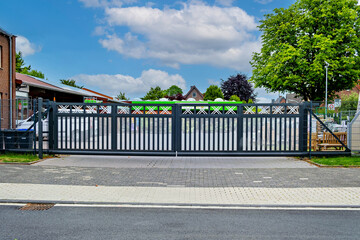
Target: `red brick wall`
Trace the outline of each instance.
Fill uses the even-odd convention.
[[[9,49],[10,47],[9,37],[4,35],[0,33],[0,45],[2,48],[2,54],[1,59],[2,57],[0,72],[0,90],[3,106],[1,110],[1,117],[2,119],[1,124],[1,128],[9,128],[9,120],[10,118],[9,109],[10,89],[9,91],[10,83],[9,79],[10,77],[10,58],[9,53],[12,52],[12,67],[13,65],[12,72],[12,82],[13,86],[12,93],[13,98],[15,101],[15,64],[16,60],[15,49],[15,37],[12,38],[12,51]],[[13,118],[15,115],[15,111],[13,111]],[[13,121],[13,126],[15,124]],[[14,103],[13,106],[14,108]]]
[[[203,99],[199,93],[199,92],[195,90],[197,89],[193,89],[188,96],[187,99],[192,98],[194,98],[196,101],[203,100]],[[193,97],[193,93],[195,92],[196,93],[196,97]]]

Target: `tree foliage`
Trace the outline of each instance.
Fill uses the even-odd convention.
[[[165,95],[164,91],[158,86],[154,88],[152,86],[151,88],[147,93],[142,99],[145,100],[157,100],[164,97]]]
[[[30,71],[24,70],[20,73],[32,76],[43,79],[45,79],[45,77],[44,73],[40,72],[42,71],[32,70]]]
[[[16,72],[32,76],[43,79],[45,79],[45,74],[40,71],[35,70],[31,70],[31,65],[25,66],[25,62],[22,57],[22,53],[19,51],[20,52],[16,53]]]
[[[212,101],[216,99],[217,98],[224,98],[224,96],[221,90],[218,86],[214,85],[210,85],[207,89],[204,95],[204,100],[212,100]]]
[[[180,93],[175,94],[177,95],[171,96],[165,95],[164,97],[170,100],[171,101],[177,100],[178,101],[185,100],[185,97]]]
[[[352,93],[348,95],[345,95],[341,96],[341,104],[340,111],[356,110],[357,109],[359,94],[358,94],[355,92]]]
[[[31,67],[29,64],[29,66],[25,66],[25,62],[22,57],[22,53],[20,51],[16,53],[16,72],[20,73],[25,70],[28,71],[30,71]]]
[[[321,100],[325,98],[325,61],[330,64],[328,75],[329,82],[328,87],[329,98],[333,96],[338,91],[345,89],[351,89],[360,76],[360,58],[358,52],[360,48],[360,8],[357,0],[298,0],[287,9],[275,9],[273,13],[265,15],[265,20],[261,21],[259,28],[262,32],[262,52],[254,54],[251,62],[253,73],[251,80],[255,83],[255,87],[264,87],[271,91],[293,92],[307,100]]]
[[[251,84],[248,80],[247,76],[243,74],[238,74],[235,76],[230,76],[226,81],[222,80],[221,85],[221,89],[224,95],[224,98],[228,100],[232,95],[236,95],[237,96],[242,100],[246,101],[246,102],[250,99],[255,100],[256,95],[254,93],[254,89]]]
[[[173,85],[166,90],[165,91],[165,95],[170,96],[176,96],[178,94],[183,94],[183,92],[181,88],[175,85]]]
[[[119,93],[115,98],[118,100],[129,100],[129,98],[126,98],[125,93],[126,92],[119,92]]]
[[[84,87],[82,86],[77,85],[75,80],[71,79],[60,79],[60,81],[62,84],[70,86],[81,89],[82,88]]]
[[[242,100],[236,95],[232,95],[229,99],[229,101],[233,101],[238,102]]]

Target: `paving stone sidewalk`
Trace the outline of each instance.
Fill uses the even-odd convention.
[[[221,168],[217,169],[197,168],[198,169],[186,168],[171,168],[167,169],[161,168],[96,168],[74,167],[38,166],[26,166],[0,165],[0,183],[16,183],[39,184],[66,185],[96,186],[94,185],[111,186],[157,187],[170,187],[174,186],[189,187],[238,187],[271,188],[309,188],[332,187],[360,187],[360,169],[351,169],[341,168],[337,169],[321,168],[299,169],[225,169]]]
[[[243,206],[325,206],[360,207],[360,188],[245,188],[237,187],[231,188],[227,187],[223,188],[199,188],[169,187],[130,187],[88,186],[58,185],[30,184],[18,184],[0,183],[0,194],[2,202],[34,202],[77,203],[86,203],[145,204],[172,205],[204,205]]]
[[[97,167],[102,164],[93,160],[90,164],[83,161],[82,166],[68,166],[70,162],[51,163],[45,161],[37,165],[0,165],[0,202],[27,202],[31,201],[56,202],[114,203],[119,204],[148,204],[203,205],[250,205],[261,206],[265,205],[306,206],[353,206],[360,207],[360,169],[333,168],[313,168],[301,162],[298,169],[290,162],[291,168],[271,168],[272,164],[265,168],[260,163],[259,168],[248,168],[235,167],[243,165],[233,159],[226,159],[227,162],[219,163],[212,159],[195,162],[190,158],[174,163],[172,159],[146,158],[148,159],[137,159],[135,163],[126,160],[121,163],[108,160],[108,167]],[[295,160],[295,165],[299,164]]]

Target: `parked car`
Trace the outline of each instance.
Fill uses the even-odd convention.
[[[34,118],[37,117],[37,112],[34,116],[34,114],[32,115],[28,118],[20,122],[18,122],[16,129],[21,131],[25,131],[29,129],[32,130],[34,130]],[[49,119],[48,114],[46,111],[44,115],[43,114],[42,119],[43,133],[43,137],[46,138],[48,137],[49,125]],[[38,121],[36,124],[36,135],[38,138],[39,125]]]
[[[90,119],[87,117],[76,117],[78,118],[72,117],[71,120],[68,116],[67,118],[59,118],[58,127],[58,135],[61,136],[61,130],[64,137],[65,133],[67,137],[70,138],[70,134],[73,136],[81,134],[85,131],[92,135],[96,134],[98,127],[98,118]],[[21,122],[19,122],[16,128],[18,130],[25,131],[29,129],[34,131],[34,115],[32,115],[26,119]],[[49,114],[45,111],[42,117],[43,135],[44,138],[47,138],[49,134]],[[36,135],[38,138],[39,124],[37,121],[36,126]],[[35,117],[37,119],[37,114],[36,112]],[[70,131],[71,128],[71,133]]]

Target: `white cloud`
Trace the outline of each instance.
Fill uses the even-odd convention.
[[[280,92],[267,92],[265,88],[255,88],[255,91],[253,91],[257,94],[256,98],[256,102],[261,103],[271,103],[272,98],[273,99],[277,99],[281,94],[278,93]]]
[[[121,7],[125,4],[129,4],[134,3],[138,0],[78,0],[83,3],[85,7]]]
[[[273,1],[274,0],[255,0],[255,2],[257,2],[261,4],[267,4]]]
[[[38,46],[37,46],[29,41],[26,37],[22,36],[17,36],[16,39],[16,52],[20,51],[21,52],[23,57],[27,56],[32,55],[35,53],[40,51],[42,49]]]
[[[208,83],[209,85],[213,85],[220,86],[220,81],[219,81],[212,79],[208,79]]]
[[[259,51],[261,47],[260,40],[253,34],[257,32],[255,18],[249,15],[243,10],[237,7],[231,7],[223,8],[215,6],[210,6],[200,2],[196,3],[192,2],[189,4],[183,4],[183,8],[179,10],[177,9],[166,8],[162,10],[156,8],[146,7],[108,8],[105,9],[106,20],[109,26],[114,27],[127,27],[131,30],[123,36],[119,36],[119,33],[108,34],[107,36],[100,40],[101,45],[108,50],[113,50],[125,56],[142,59],[155,59],[168,66],[177,67],[181,64],[209,64],[214,66],[227,67],[242,71],[247,71],[251,70],[249,62],[254,51]]]
[[[93,35],[98,36],[104,35],[107,34],[107,31],[105,27],[101,26],[97,26],[93,32]]]
[[[104,74],[93,75],[81,74],[71,77],[71,78],[76,80],[78,85],[83,85],[86,87],[96,89],[106,94],[113,96],[117,95],[120,91],[125,92],[127,96],[139,96],[141,97],[152,87],[160,86],[163,89],[167,89],[172,85],[176,85],[183,89],[186,89],[186,82],[181,76],[177,74],[171,75],[166,72],[160,70],[148,69],[150,70],[143,71],[140,77],[136,78],[131,76],[119,74],[114,75]]]
[[[232,5],[235,0],[215,0],[215,4],[216,3],[220,5],[227,6],[227,7],[232,6]]]

